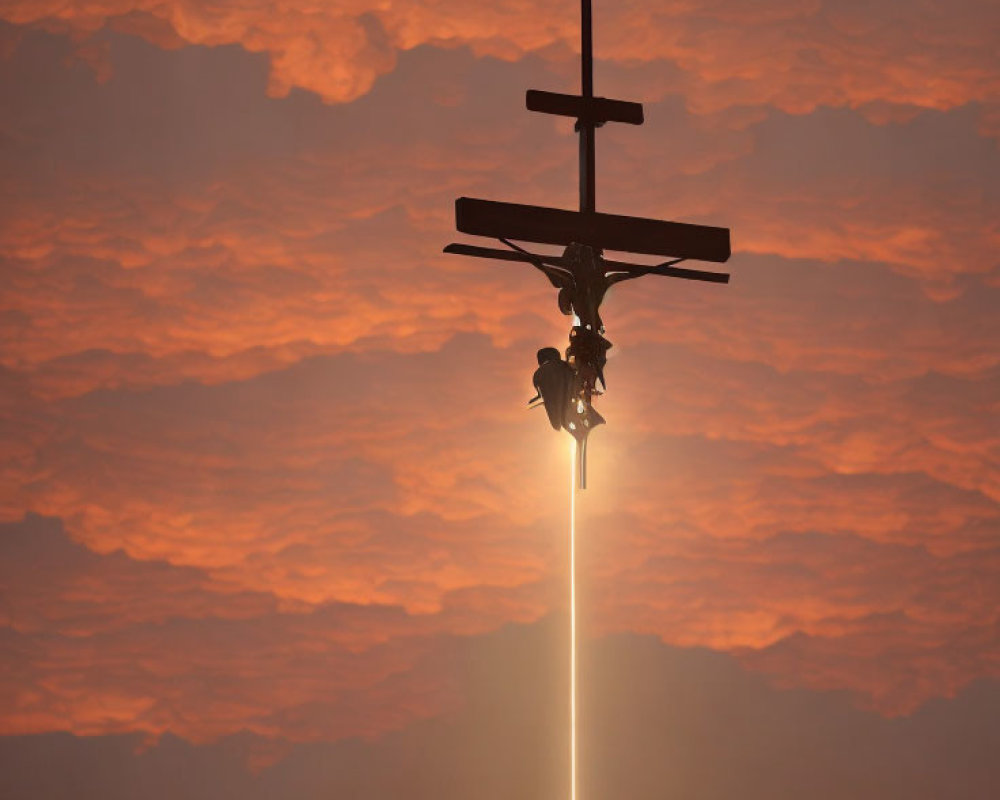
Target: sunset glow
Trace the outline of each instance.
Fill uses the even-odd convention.
[[[1000,4],[986,0],[716,3],[594,0],[595,94],[643,103],[644,125],[605,125],[597,134],[597,210],[732,229],[731,284],[722,287],[653,275],[612,287],[601,309],[608,333],[607,393],[594,401],[608,421],[590,437],[587,491],[572,494],[567,538],[565,439],[525,405],[539,347],[566,347],[567,324],[550,283],[528,264],[450,257],[456,196],[576,208],[578,155],[572,121],[527,112],[524,90],[579,91],[579,0],[251,2],[232,0],[11,0],[0,5],[0,763],[14,800],[396,797],[412,800],[534,800],[569,794],[573,800],[739,797],[979,800],[997,784],[996,746],[1000,716],[1000,228]]]

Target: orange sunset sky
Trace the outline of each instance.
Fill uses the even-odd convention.
[[[12,798],[388,798],[545,800],[565,795],[568,441],[525,410],[538,347],[564,346],[568,327],[547,281],[528,266],[446,256],[458,195],[574,208],[577,156],[571,121],[524,111],[525,88],[578,92],[579,8],[575,0],[90,0],[0,0],[0,775],[0,795]],[[589,488],[578,500],[581,651],[581,798],[984,800],[1000,796],[1000,43],[1000,5],[993,0],[595,0],[595,92],[645,104],[645,126],[606,126],[597,135],[599,210],[732,228],[730,286],[651,278],[614,287],[603,308],[612,350],[600,409],[610,422],[590,438]]]

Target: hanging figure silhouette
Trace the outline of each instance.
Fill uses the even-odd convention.
[[[599,311],[610,285],[646,275],[657,275],[727,284],[729,274],[675,267],[678,262],[691,259],[720,263],[727,261],[731,254],[729,230],[724,228],[610,214],[596,211],[596,130],[609,122],[639,125],[644,121],[643,106],[637,103],[594,96],[591,1],[581,0],[581,92],[579,96],[528,89],[526,100],[527,110],[573,118],[579,138],[579,211],[460,197],[455,201],[456,227],[462,233],[499,239],[509,250],[459,243],[448,244],[444,252],[531,264],[542,272],[557,291],[557,303],[562,314],[575,316],[564,361],[557,349],[549,347],[538,351],[539,365],[532,379],[538,394],[531,402],[541,399],[553,428],[568,431],[577,441],[579,486],[586,487],[585,455],[588,433],[605,421],[591,403],[606,387],[604,373],[610,344]],[[602,255],[607,250],[671,258],[665,263],[645,265],[607,260]],[[511,240],[564,247],[562,256],[529,252]]]

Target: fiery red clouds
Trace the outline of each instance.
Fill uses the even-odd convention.
[[[736,2],[655,4],[634,0],[597,8],[602,58],[622,62],[662,61],[679,69],[679,79],[669,90],[686,93],[693,107],[703,111],[739,105],[771,105],[797,114],[819,107],[884,103],[946,109],[975,101],[996,103],[997,75],[991,67],[998,21],[995,6],[982,0],[901,8],[893,2],[823,4],[814,0],[775,0],[763,6]],[[249,51],[269,54],[269,93],[283,97],[293,88],[309,89],[331,102],[349,102],[369,91],[377,78],[396,67],[398,53],[424,45],[470,47],[474,53],[513,60],[538,52],[565,64],[579,39],[572,4],[557,1],[469,5],[458,1],[373,4],[360,0],[324,6],[306,3],[246,4],[228,2],[188,3],[106,0],[79,6],[33,1],[7,3],[4,17],[10,22],[86,36],[107,26],[141,36],[162,47],[238,44]]]
[[[286,6],[90,4],[87,8],[7,3],[2,80],[2,417],[6,652],[4,732],[170,730],[201,742],[242,729],[300,740],[380,733],[453,708],[464,692],[454,672],[454,641],[513,622],[535,622],[562,605],[565,446],[522,410],[534,349],[566,336],[544,282],[518,268],[463,262],[437,253],[451,237],[451,200],[460,193],[571,205],[574,150],[565,127],[522,112],[524,87],[571,88],[575,18],[560,4],[469,7],[465,4],[337,5],[335,12]],[[726,649],[781,684],[853,691],[860,703],[897,714],[998,672],[997,196],[995,7],[779,3],[761,7],[634,3],[599,9],[599,90],[649,102],[647,127],[600,134],[600,203],[611,210],[732,225],[735,283],[726,288],[659,283],[624,286],[608,300],[611,390],[602,407],[612,424],[593,439],[593,487],[581,509],[589,633],[651,632],[671,644]]]

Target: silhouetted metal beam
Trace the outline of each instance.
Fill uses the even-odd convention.
[[[730,274],[684,268],[667,265],[648,267],[611,261],[604,261],[609,270],[616,270],[622,268],[633,277],[639,277],[647,275],[656,275],[723,284],[728,284],[730,280]]]
[[[579,209],[583,214],[596,212],[596,128],[594,123],[586,120],[578,120],[576,127],[579,133]],[[581,0],[581,93],[585,102],[593,102],[593,60],[591,0]]]
[[[676,267],[672,265],[657,265],[649,266],[611,260],[601,259],[608,272],[619,272],[628,273],[630,277],[640,277],[646,275],[656,275],[723,284],[730,283],[730,274]],[[541,263],[549,266],[566,267],[564,260],[561,256],[522,253],[507,249],[490,248],[460,243],[451,243],[444,248],[443,253],[454,254],[529,264]]]
[[[507,249],[490,248],[460,243],[451,243],[444,248],[443,253],[454,254],[508,261],[532,264],[536,262],[556,266],[562,265],[562,257],[556,257],[522,253]]]
[[[596,97],[592,98],[537,90],[526,90],[526,106],[528,110],[537,112],[570,117],[596,125],[602,125],[606,122],[619,122],[636,125],[642,125],[644,120],[643,106],[639,103]]]
[[[456,225],[458,230],[467,234],[565,246],[574,242],[604,249],[722,263],[730,257],[729,229],[593,212],[589,213],[461,197],[456,200]]]

